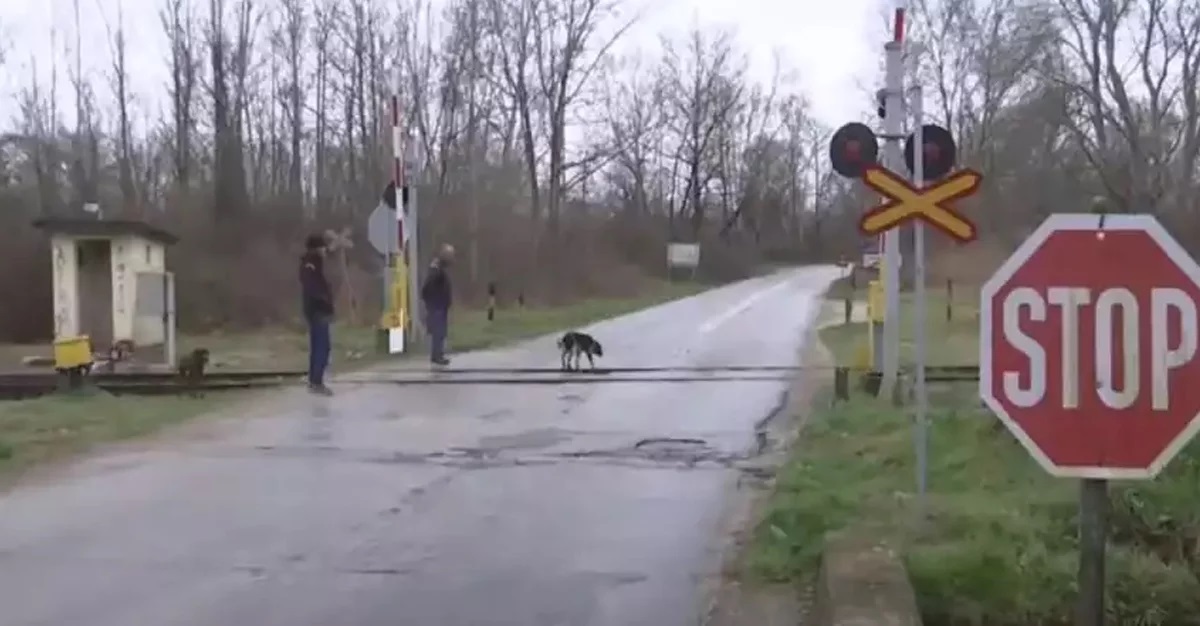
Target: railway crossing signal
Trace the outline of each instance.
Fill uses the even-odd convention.
[[[849,178],[859,178],[867,167],[874,165],[878,162],[878,142],[875,134],[869,127],[864,124],[853,122],[840,127],[834,134],[830,142],[830,157],[833,168],[839,175]]]
[[[829,144],[830,158],[834,170],[840,175],[847,178],[860,178],[868,167],[878,164],[878,137],[866,124],[853,122],[844,125],[835,132]],[[926,124],[922,126],[923,162],[923,177],[927,180],[938,180],[950,173],[956,163],[957,148],[951,133],[943,127],[933,124]],[[906,168],[911,174],[914,170],[914,134],[910,133],[905,139],[903,154]]]
[[[943,127],[933,124],[923,124],[922,129],[923,178],[927,180],[937,180],[947,175],[956,163],[956,145],[950,132]],[[909,172],[914,172],[914,135],[909,133],[904,146],[904,158],[906,167]]]
[[[977,190],[983,176],[972,169],[965,169],[937,183],[918,189],[894,173],[882,167],[874,166],[866,169],[863,175],[864,183],[887,198],[888,202],[865,213],[860,220],[860,230],[866,235],[876,235],[913,219],[921,219],[943,231],[960,242],[969,242],[976,238],[976,226],[947,205],[951,201],[971,195]]]

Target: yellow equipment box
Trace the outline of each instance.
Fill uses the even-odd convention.
[[[53,346],[53,353],[56,369],[62,370],[85,366],[92,363],[92,351],[89,336],[82,335],[73,337],[66,337],[55,340]]]

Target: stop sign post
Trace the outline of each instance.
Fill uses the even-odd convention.
[[[1053,476],[1084,478],[1081,505],[1080,624],[1103,623],[1103,556],[1107,519],[1107,479],[1153,479],[1200,429],[1200,357],[1198,353],[1197,304],[1200,299],[1200,267],[1151,215],[1056,214],[1047,218],[986,283],[981,291],[980,397],[1038,462]]]

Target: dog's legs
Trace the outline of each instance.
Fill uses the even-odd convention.
[[[593,370],[595,370],[595,366],[593,358],[591,352],[587,352],[587,357],[589,361],[590,367]]]

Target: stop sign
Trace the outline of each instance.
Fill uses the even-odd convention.
[[[1089,478],[1153,478],[1200,428],[1200,361],[1197,357],[1197,303],[1200,299],[1200,267],[1151,215],[1135,215],[1101,216],[1086,214],[1062,214],[1050,216],[987,281],[981,293],[980,395],[1044,469],[1057,476]]]

